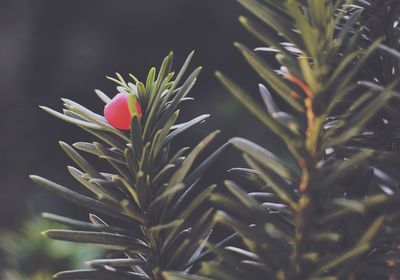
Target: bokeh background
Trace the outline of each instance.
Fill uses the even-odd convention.
[[[232,45],[233,41],[243,41],[252,48],[259,44],[240,25],[236,18],[245,11],[233,0],[30,0],[0,0],[0,223],[1,232],[20,231],[27,227],[24,221],[38,216],[43,210],[76,217],[86,217],[87,212],[44,191],[30,182],[26,176],[30,174],[38,174],[75,189],[77,185],[68,175],[65,166],[71,163],[59,147],[58,139],[70,143],[92,139],[75,127],[54,118],[39,109],[38,104],[61,110],[61,97],[72,99],[97,112],[102,112],[102,105],[93,92],[97,87],[112,96],[115,92],[113,83],[105,79],[106,75],[133,73],[142,80],[151,66],[158,66],[170,50],[174,51],[176,69],[180,66],[189,52],[194,49],[196,54],[192,67],[202,65],[204,69],[192,95],[196,101],[186,105],[182,120],[206,113],[213,115],[208,122],[197,127],[193,133],[187,133],[180,141],[190,146],[214,129],[221,129],[222,133],[213,149],[232,136],[244,136],[251,139],[268,137],[267,132],[260,131],[254,119],[222,88],[213,75],[214,70],[222,70],[237,80],[256,95],[258,80],[238,52]],[[238,152],[230,151],[216,165],[207,178],[215,182],[224,178],[226,169],[239,158]]]

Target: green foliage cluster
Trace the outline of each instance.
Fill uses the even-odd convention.
[[[140,82],[135,76],[130,75],[131,81],[127,82],[118,73],[116,78],[109,78],[118,84],[117,90],[128,93],[140,100],[143,112],[142,119],[133,109],[130,132],[119,131],[108,124],[104,117],[70,100],[63,99],[65,108],[63,114],[43,106],[45,111],[65,121],[75,124],[96,137],[99,142],[78,142],[71,146],[61,141],[60,146],[79,168],[69,166],[68,171],[78,182],[89,190],[93,196],[77,193],[63,186],[38,176],[31,176],[31,179],[46,189],[95,212],[90,214],[90,223],[56,215],[48,215],[45,217],[72,227],[68,230],[50,230],[43,233],[47,237],[61,240],[95,244],[118,252],[113,258],[94,260],[88,263],[89,269],[61,272],[54,277],[61,279],[135,279],[160,278],[162,272],[167,270],[182,271],[188,268],[192,262],[202,251],[198,244],[208,236],[214,223],[212,209],[200,207],[216,186],[205,187],[198,183],[200,178],[211,164],[218,158],[228,145],[223,146],[192,168],[197,157],[216,136],[218,131],[212,133],[204,139],[194,148],[184,147],[170,147],[174,139],[195,125],[202,123],[209,115],[202,115],[184,123],[176,124],[180,112],[179,108],[181,103],[190,99],[187,95],[194,85],[201,68],[195,69],[181,85],[180,83],[194,53],[191,53],[173,80],[172,53],[165,58],[157,74],[155,67],[150,70],[145,83]],[[101,172],[84,157],[83,153],[92,154],[109,163],[109,171]],[[97,90],[97,95],[106,103],[110,101],[109,96]],[[120,225],[110,224],[109,217],[118,221]],[[97,213],[103,214],[107,218],[99,217]]]
[[[193,149],[183,148],[170,155],[170,143],[177,135],[208,117],[202,116],[176,126],[180,103],[185,100],[199,73],[197,68],[181,86],[180,82],[192,54],[174,80],[171,70],[172,54],[165,59],[157,75],[155,69],[150,70],[146,83],[142,83],[133,76],[130,83],[117,74],[118,90],[130,93],[138,98],[144,109],[142,121],[133,111],[131,131],[127,133],[114,129],[99,115],[70,100],[64,100],[64,114],[45,108],[48,112],[64,120],[75,124],[98,138],[100,142],[67,144],[60,145],[81,170],[69,166],[70,174],[92,192],[95,198],[83,195],[38,176],[32,176],[33,180],[47,189],[111,219],[107,220],[91,213],[89,223],[53,215],[49,217],[70,226],[74,230],[50,230],[44,234],[55,239],[96,244],[117,251],[116,258],[89,261],[90,269],[56,273],[57,279],[176,279],[180,280],[303,279],[384,279],[399,274],[398,240],[400,211],[399,174],[400,161],[399,142],[399,52],[399,2],[390,0],[238,0],[252,15],[238,18],[244,27],[266,46],[253,50],[239,43],[234,44],[248,63],[265,83],[258,86],[265,107],[220,71],[216,73],[217,79],[260,121],[260,125],[287,146],[282,155],[268,145],[269,149],[241,138],[233,138],[199,164],[195,159],[216,134],[212,133]],[[225,192],[215,191],[215,186],[205,187],[200,179],[207,169],[231,145],[242,153],[247,166],[231,169],[233,180],[225,180]],[[81,151],[93,154],[110,163],[111,172],[100,172],[82,156]],[[209,242],[214,224],[225,225],[233,234],[220,242]],[[263,58],[274,55],[281,67],[275,70]],[[107,103],[110,99],[98,90],[97,95]],[[111,222],[119,219],[118,225]]]
[[[384,41],[395,43],[389,47],[398,46],[397,26],[399,2],[391,1],[368,2],[364,1],[270,1],[264,5],[257,1],[239,1],[266,25],[245,17],[241,18],[242,25],[273,49],[260,49],[276,53],[276,58],[282,66],[279,73],[270,68],[257,53],[240,44],[236,45],[247,61],[273,90],[291,107],[289,112],[281,112],[266,87],[260,85],[260,93],[266,102],[267,112],[249,98],[236,84],[220,73],[216,75],[268,128],[286,144],[292,160],[281,160],[282,156],[243,139],[231,139],[232,144],[242,151],[249,169],[234,169],[254,183],[240,187],[232,182],[225,183],[232,196],[211,195],[211,199],[222,211],[217,213],[216,220],[228,226],[240,235],[245,247],[213,248],[218,261],[203,264],[203,275],[219,279],[246,279],[246,275],[252,275],[251,279],[385,279],[392,274],[398,275],[397,253],[394,249],[397,243],[399,206],[398,176],[399,152],[392,149],[395,139],[385,136],[398,130],[398,114],[395,110],[398,96],[398,53],[383,44]],[[381,9],[385,16],[378,14],[373,18],[365,13],[375,14],[375,9]]]

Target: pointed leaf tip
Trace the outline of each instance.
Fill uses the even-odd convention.
[[[235,47],[239,49],[241,49],[246,48],[244,45],[238,42],[234,42],[233,45]]]
[[[62,147],[70,146],[67,144],[67,143],[61,140],[57,142],[59,143],[58,144]]]
[[[39,176],[35,175],[30,175],[28,176],[31,180],[36,181],[37,181],[41,178]]]

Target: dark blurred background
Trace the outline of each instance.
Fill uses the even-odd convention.
[[[237,17],[245,11],[233,0],[22,0],[0,0],[0,180],[0,231],[20,228],[23,220],[36,217],[43,210],[76,217],[86,216],[87,211],[76,207],[44,191],[28,180],[28,174],[38,174],[75,189],[77,185],[68,175],[65,166],[72,163],[58,146],[58,139],[71,143],[78,141],[90,141],[91,137],[78,128],[54,118],[39,109],[37,105],[45,105],[57,110],[61,109],[61,97],[72,99],[101,114],[103,106],[92,90],[98,88],[113,96],[116,92],[113,83],[105,79],[106,75],[133,73],[142,80],[151,66],[158,66],[171,49],[175,54],[175,67],[179,68],[188,53],[194,48],[196,55],[191,68],[202,64],[204,69],[192,95],[197,100],[185,106],[182,121],[206,113],[213,115],[208,122],[181,137],[179,145],[193,145],[212,130],[221,129],[222,133],[214,147],[223,144],[229,137],[241,135],[253,140],[266,137],[267,132],[260,131],[254,119],[217,83],[213,73],[217,69],[222,70],[237,80],[254,94],[257,94],[257,78],[232,45],[234,40],[243,41],[255,48],[258,43],[238,24]],[[214,167],[208,177],[209,181],[217,182],[225,177],[227,169],[240,158],[237,152],[229,151]]]

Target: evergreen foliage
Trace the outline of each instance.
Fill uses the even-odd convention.
[[[398,245],[400,211],[399,172],[400,167],[398,98],[399,94],[399,16],[400,2],[393,0],[237,0],[251,15],[238,18],[243,26],[263,43],[264,47],[253,49],[237,42],[235,46],[264,83],[259,85],[259,93],[265,106],[220,71],[216,73],[217,78],[259,121],[253,125],[261,125],[288,148],[280,154],[268,140],[262,146],[242,138],[234,138],[196,166],[195,158],[215,136],[216,132],[211,134],[192,150],[183,148],[170,155],[170,142],[182,132],[206,119],[206,114],[184,124],[175,125],[179,112],[178,108],[195,82],[199,69],[195,70],[182,85],[178,86],[191,56],[173,81],[171,72],[172,54],[166,58],[156,78],[152,68],[145,84],[131,76],[135,84],[127,82],[119,74],[115,80],[119,90],[130,93],[132,120],[130,132],[122,132],[110,126],[102,117],[69,100],[64,100],[65,109],[63,114],[44,107],[46,111],[64,120],[75,124],[98,138],[100,142],[67,144],[60,145],[81,170],[69,166],[70,174],[92,192],[95,198],[79,194],[41,177],[32,176],[33,180],[47,189],[109,218],[107,221],[91,213],[89,223],[53,215],[47,217],[71,226],[74,230],[49,230],[44,235],[57,239],[96,244],[119,252],[113,258],[90,261],[88,270],[61,272],[55,276],[59,279],[151,279],[206,280],[278,279],[283,280],[385,279],[400,274]],[[229,144],[242,153],[247,166],[231,169],[233,180],[225,181],[225,192],[214,191],[215,186],[205,187],[197,183],[206,170],[224,151]],[[110,163],[114,171],[100,172],[82,156],[81,151],[93,154]],[[233,234],[220,242],[209,242],[210,234],[215,223],[226,226]],[[266,56],[275,58],[281,66],[278,70],[265,61]],[[143,119],[139,118],[134,105],[137,98],[143,109]],[[110,99],[98,90],[99,97],[107,103]]]
[[[172,148],[171,143],[182,133],[207,119],[209,115],[203,115],[184,123],[176,124],[180,105],[184,101],[191,99],[187,96],[194,85],[201,68],[195,69],[184,82],[180,84],[193,53],[188,58],[174,80],[172,69],[172,52],[165,59],[157,75],[155,68],[150,70],[145,84],[130,74],[132,82],[126,82],[121,75],[111,79],[118,84],[117,91],[129,93],[130,104],[135,104],[135,99],[139,100],[143,111],[143,116],[140,120],[137,110],[133,109],[131,128],[128,132],[118,130],[109,125],[102,115],[97,114],[71,100],[63,99],[65,108],[63,114],[43,106],[45,111],[63,120],[74,124],[95,136],[98,140],[92,143],[80,142],[69,145],[60,141],[61,147],[79,168],[68,166],[68,171],[78,182],[89,190],[92,195],[77,193],[65,187],[39,176],[30,176],[33,181],[64,198],[97,213],[90,215],[90,223],[48,213],[45,217],[70,226],[70,230],[49,230],[43,233],[47,237],[60,240],[94,244],[117,252],[109,258],[93,260],[87,263],[90,269],[59,272],[54,277],[58,279],[158,279],[163,271],[188,269],[201,250],[200,241],[206,240],[214,223],[213,218],[213,209],[200,207],[215,186],[203,187],[198,181],[205,171],[228,145],[223,146],[200,163],[194,166],[197,157],[219,132],[213,132],[192,149],[186,147]],[[107,172],[99,171],[94,165],[84,158],[83,153],[92,154],[109,163]],[[106,103],[110,101],[109,96],[97,90],[97,95]]]
[[[229,227],[240,236],[243,246],[225,244],[221,246],[209,245],[209,249],[216,255],[215,260],[203,263],[201,273],[205,278],[178,273],[170,279],[330,279],[388,279],[400,274],[398,263],[399,204],[398,173],[400,155],[397,148],[398,122],[399,54],[396,50],[399,45],[398,26],[400,4],[396,1],[332,1],[310,0],[306,1],[240,0],[238,1],[257,18],[240,17],[240,22],[267,46],[254,51],[238,43],[234,43],[246,60],[273,92],[263,85],[258,88],[266,106],[266,110],[224,74],[217,72],[217,77],[265,126],[287,146],[290,158],[241,138],[235,138],[230,141],[243,155],[248,167],[231,170],[248,180],[242,186],[232,181],[224,182],[231,195],[213,194],[210,199],[219,210],[214,220]],[[262,59],[263,52],[273,53],[282,67],[276,71]],[[289,108],[286,112],[281,111],[274,100],[279,99]]]

